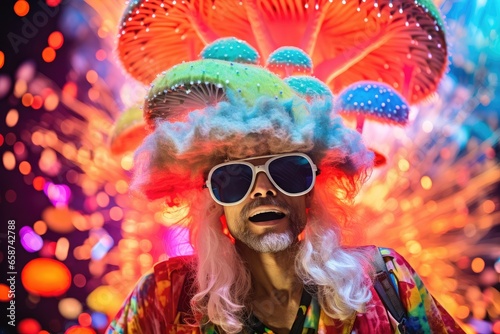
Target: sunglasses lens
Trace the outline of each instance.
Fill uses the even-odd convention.
[[[305,157],[299,156],[285,156],[274,160],[269,165],[269,171],[274,182],[283,190],[292,194],[297,194],[305,191],[312,186],[314,172],[310,162]]]
[[[233,164],[221,166],[214,170],[211,176],[210,182],[212,191],[215,197],[221,202],[229,204],[234,203],[242,199],[246,194],[250,188],[252,182],[253,170],[247,165],[234,163],[236,164]]]

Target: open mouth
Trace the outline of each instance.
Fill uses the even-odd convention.
[[[249,220],[254,223],[264,222],[267,221],[278,220],[283,218],[286,216],[283,212],[277,211],[262,211],[264,212],[259,212],[249,217]]]

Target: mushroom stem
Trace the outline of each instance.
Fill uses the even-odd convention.
[[[268,58],[272,51],[276,50],[276,43],[274,42],[269,30],[264,21],[261,14],[257,8],[256,0],[248,0],[243,3],[245,3],[246,12],[256,40],[259,51],[261,55],[264,59]]]
[[[307,54],[312,55],[315,48],[319,33],[323,22],[331,2],[326,2],[317,10],[315,10],[313,15],[310,15],[307,24],[301,43],[301,47]]]
[[[332,59],[325,60],[315,68],[315,74],[317,78],[328,84],[335,78],[356,64],[362,59],[375,50],[387,42],[391,38],[385,29],[381,29],[369,39],[364,39],[364,42],[358,44],[343,52]]]
[[[403,72],[404,78],[402,90],[402,94],[407,100],[412,101],[411,97],[411,93],[410,89],[413,78],[414,66],[410,66],[409,64],[405,63],[403,66]]]
[[[363,130],[365,118],[362,114],[358,114],[356,117],[356,130],[361,134]]]
[[[212,31],[212,29],[205,24],[204,20],[200,17],[200,13],[194,9],[192,4],[188,2],[189,8],[189,12],[188,19],[193,29],[202,42],[207,45],[213,42],[220,37],[216,33]]]

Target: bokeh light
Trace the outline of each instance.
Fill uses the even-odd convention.
[[[92,324],[92,317],[87,313],[81,313],[78,317],[78,321],[81,326],[88,327]]]
[[[485,263],[483,259],[478,257],[476,258],[474,258],[471,263],[471,268],[475,273],[479,273],[483,271],[485,267]]]
[[[47,96],[44,102],[44,108],[48,111],[52,111],[56,109],[59,104],[59,97],[55,94],[51,94]]]
[[[60,4],[62,0],[45,0],[47,4],[48,5],[52,7],[55,7],[59,5]]]
[[[432,181],[430,177],[428,176],[423,176],[420,181],[421,185],[423,189],[428,190],[432,188]]]
[[[0,74],[0,99],[3,99],[8,94],[10,90],[12,85],[12,81],[8,75]]]
[[[71,190],[67,185],[63,184],[58,185],[51,182],[47,182],[44,187],[44,192],[50,200],[52,204],[56,207],[66,207],[71,197]]]
[[[19,170],[22,175],[26,175],[30,174],[31,171],[31,167],[30,163],[26,161],[22,161],[19,165]]]
[[[42,100],[41,96],[35,95],[37,96],[33,96],[33,101],[32,99],[31,107],[36,110],[40,109],[43,105],[43,98]]]
[[[64,318],[72,320],[73,319],[77,319],[80,313],[82,312],[83,308],[81,303],[78,299],[74,298],[64,298],[59,301],[58,305],[58,309],[60,313]]]
[[[42,219],[50,230],[63,234],[68,233],[74,230],[73,220],[79,215],[71,209],[64,207],[47,207],[42,214]]]
[[[11,189],[8,189],[5,193],[5,198],[8,203],[13,203],[15,202],[17,198],[17,194],[15,190]]]
[[[54,61],[56,57],[56,53],[55,49],[49,46],[50,47],[46,47],[42,52],[42,58],[45,62],[50,63]]]
[[[500,320],[498,321],[496,321],[493,326],[492,329],[493,333],[498,334],[500,333]]]
[[[62,91],[64,95],[75,98],[77,94],[78,90],[78,89],[77,85],[73,82],[70,81],[65,84]]]
[[[26,147],[24,143],[20,141],[19,141],[15,143],[13,147],[15,155],[20,159],[23,159],[26,155]]]
[[[496,208],[495,202],[494,202],[491,200],[487,200],[483,202],[482,207],[484,211],[486,214],[490,214],[494,212]]]
[[[15,144],[16,140],[16,134],[12,132],[10,132],[6,134],[5,139],[5,143],[10,146],[13,146]]]
[[[116,206],[115,206],[110,209],[109,214],[110,218],[115,221],[121,221],[123,217],[123,211],[120,207]]]
[[[9,296],[10,287],[7,285],[3,283],[0,283],[0,301],[3,302],[7,302],[11,299]]]
[[[39,235],[44,235],[47,231],[47,224],[44,222],[40,220],[37,220],[33,225],[33,230]]]
[[[470,310],[467,306],[463,305],[462,305],[457,308],[455,315],[458,319],[465,319],[469,316],[470,312]]]
[[[15,97],[20,98],[27,90],[27,84],[25,80],[21,79],[20,79],[18,80],[17,80],[14,86],[14,92],[13,92]],[[23,104],[24,106],[24,103]]]
[[[42,328],[41,327],[40,323],[36,320],[32,318],[27,318],[20,321],[17,326],[18,330],[19,333],[28,334],[38,334]]]
[[[25,267],[22,269],[21,280],[24,287],[30,293],[44,297],[56,297],[65,293],[69,288],[71,284],[71,274],[66,265],[59,261],[47,258],[35,258],[27,263]]]
[[[29,3],[25,0],[17,0],[14,5],[14,11],[18,16],[23,17],[27,15],[29,13],[30,7]]]
[[[14,127],[17,123],[19,119],[19,114],[17,110],[16,109],[12,109],[10,110],[9,110],[6,116],[6,125],[9,127]]]
[[[92,329],[90,328],[77,325],[76,325],[67,329],[64,333],[65,334],[96,334],[96,332]]]
[[[95,84],[99,78],[97,72],[94,70],[89,70],[86,75],[86,77],[87,81],[91,84]]]
[[[39,176],[38,176],[33,179],[33,185],[34,189],[39,190],[37,191],[42,191],[44,189],[45,183],[45,179],[43,177]]]
[[[32,228],[28,226],[23,226],[19,231],[19,233],[21,244],[25,250],[31,253],[39,251],[42,247],[43,245],[43,241],[39,234],[36,233]]]
[[[48,38],[48,45],[52,48],[56,50],[62,47],[64,40],[63,34],[59,31],[55,31],[51,33]]]
[[[87,281],[84,275],[80,274],[76,274],[73,279],[74,285],[77,287],[82,288],[86,285]]]
[[[107,55],[106,51],[105,51],[101,49],[96,52],[96,59],[99,61],[104,61],[106,59]]]
[[[92,318],[92,325],[97,329],[104,329],[106,326],[107,328],[108,321],[107,317],[105,314],[98,312],[93,312],[91,316]]]
[[[114,315],[120,307],[122,302],[121,298],[121,294],[114,288],[109,286],[103,285],[98,287],[89,294],[87,298],[87,305],[96,311],[110,315]]]
[[[10,171],[14,169],[16,165],[16,159],[14,155],[11,151],[5,151],[2,157],[3,166],[5,169]]]
[[[66,259],[68,255],[70,244],[68,239],[64,237],[60,237],[56,243],[55,256],[58,260],[62,261],[66,260]]]
[[[33,102],[33,95],[30,93],[24,93],[22,97],[22,102],[23,106],[28,107],[30,107]]]
[[[4,66],[5,62],[5,55],[3,51],[0,51],[0,69]],[[0,97],[1,99],[1,95]]]

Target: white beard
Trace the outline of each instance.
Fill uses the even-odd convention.
[[[250,248],[258,252],[263,253],[274,253],[282,251],[286,249],[291,246],[296,238],[291,231],[281,232],[283,233],[270,232],[263,235],[257,235],[249,233],[248,228],[239,240],[245,244]]]

